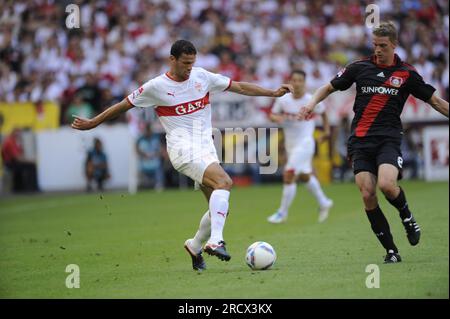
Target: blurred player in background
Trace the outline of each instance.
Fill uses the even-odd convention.
[[[154,189],[159,191],[164,189],[164,169],[162,159],[162,147],[159,136],[153,133],[151,126],[147,124],[145,127],[144,133],[137,139],[135,147],[138,158],[139,171],[148,179],[154,179]]]
[[[410,94],[426,102],[439,112],[448,117],[448,102],[435,95],[435,88],[424,82],[422,77],[414,67],[402,61],[394,51],[398,42],[396,26],[390,22],[384,22],[372,30],[373,38],[374,54],[370,57],[350,64],[340,71],[332,81],[318,89],[314,94],[312,98],[299,113],[300,120],[309,117],[318,103],[337,90],[346,90],[356,83],[356,97],[353,109],[355,113],[351,128],[351,135],[348,141],[348,154],[353,166],[355,181],[360,190],[365,207],[365,210],[373,231],[382,245],[386,250],[385,263],[393,263],[400,262],[401,258],[392,236],[388,222],[379,206],[376,191],[377,184],[389,203],[398,210],[410,244],[414,246],[419,243],[420,235],[420,228],[409,208],[404,191],[396,182],[400,179],[403,161],[400,149],[403,133],[400,115],[407,99]]]
[[[312,161],[315,150],[315,142],[314,138],[315,120],[306,120],[298,121],[297,116],[299,111],[299,107],[306,104],[311,98],[311,94],[305,92],[305,87],[306,73],[302,70],[294,70],[290,76],[290,83],[294,88],[293,94],[286,95],[276,101],[271,111],[270,118],[272,121],[282,125],[284,133],[285,147],[288,159],[284,169],[283,178],[283,188],[281,204],[277,211],[267,219],[271,223],[281,223],[286,221],[288,217],[288,211],[296,195],[297,189],[297,180],[305,184],[308,190],[313,194],[317,201],[319,206],[319,222],[325,221],[334,202],[326,196],[322,190],[319,182],[313,174]],[[323,104],[319,104],[319,108],[315,109],[315,113],[320,114],[322,118],[324,129],[324,135],[320,137],[320,142],[330,137],[330,128],[327,116]]]
[[[92,191],[92,182],[95,181],[97,188],[97,190],[102,191],[103,189],[104,182],[110,178],[108,166],[108,162],[107,157],[103,149],[103,144],[99,138],[94,138],[94,146],[88,151],[85,166],[85,172],[87,181],[87,185],[86,189],[88,192]]]
[[[202,217],[198,231],[192,239],[188,239],[185,243],[185,248],[191,256],[194,270],[204,270],[206,266],[202,254],[202,250],[223,260],[228,261],[231,257],[226,250],[225,243],[223,239],[223,229],[228,212],[230,191],[232,186],[232,180],[220,165],[212,137],[210,93],[228,90],[235,93],[251,96],[259,96],[280,97],[292,90],[290,85],[283,84],[280,88],[274,91],[262,88],[254,84],[243,82],[235,82],[225,76],[209,72],[201,68],[193,67],[196,59],[197,50],[191,42],[183,40],[178,40],[172,45],[170,53],[170,70],[164,74],[150,80],[133,92],[125,99],[107,109],[97,116],[91,119],[86,119],[75,116],[72,127],[81,130],[86,130],[94,128],[105,121],[109,120],[134,107],[154,107],[157,114],[166,132],[167,148],[171,163],[177,171],[189,177],[199,184],[209,204],[209,209]],[[207,242],[202,249],[202,244]]]

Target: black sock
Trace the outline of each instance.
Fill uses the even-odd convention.
[[[391,205],[392,205],[399,211],[401,219],[403,220],[411,217],[412,215],[411,211],[409,209],[403,189],[400,186],[400,192],[398,196],[394,199],[392,200],[386,197],[386,198]]]
[[[366,210],[366,213],[371,225],[371,227],[376,236],[388,253],[389,249],[394,251],[394,253],[398,253],[398,250],[394,243],[392,233],[391,235],[389,224],[379,206],[372,210]]]

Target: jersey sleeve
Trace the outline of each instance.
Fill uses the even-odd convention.
[[[275,102],[271,109],[271,113],[274,114],[281,114],[283,110],[282,109],[282,103],[281,99],[277,98],[275,101]]]
[[[424,82],[422,76],[418,73],[414,71],[410,71],[410,76],[408,80],[408,87],[410,94],[411,94],[415,97],[424,101],[428,101],[436,90],[434,87]]]
[[[358,72],[358,67],[355,63],[351,63],[339,71],[335,77],[335,78],[330,81],[331,85],[336,89],[342,91],[346,90],[351,87],[354,82],[355,82],[356,76]]]
[[[156,102],[154,84],[154,80],[150,80],[127,96],[127,99],[133,106],[138,107],[149,107],[156,106]]]
[[[208,78],[208,91],[213,92],[221,92],[226,90],[231,86],[232,80],[229,78],[220,74],[213,73],[205,70],[206,73]]]

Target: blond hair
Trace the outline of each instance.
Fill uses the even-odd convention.
[[[388,37],[391,42],[395,44],[397,44],[398,39],[397,36],[397,29],[393,22],[389,21],[387,22],[381,22],[379,26],[374,28],[372,32],[372,34],[380,37]]]

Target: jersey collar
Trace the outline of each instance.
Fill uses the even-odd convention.
[[[189,80],[189,78],[185,80],[181,81],[179,81],[175,79],[171,76],[170,76],[169,72],[166,72],[165,75],[166,77],[175,82],[180,83],[187,82],[185,81]]]
[[[394,59],[393,64],[389,65],[379,64],[376,63],[376,56],[374,55],[372,55],[370,59],[372,63],[376,65],[378,67],[383,68],[387,68],[395,66],[401,64],[401,60],[399,56],[396,54],[394,54]]]

